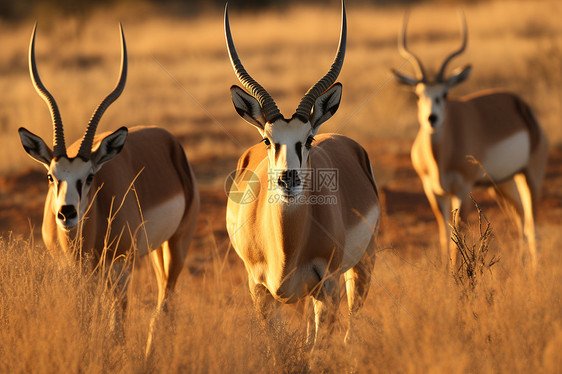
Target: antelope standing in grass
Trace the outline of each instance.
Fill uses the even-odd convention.
[[[547,160],[548,146],[547,138],[528,105],[514,94],[495,90],[483,91],[459,98],[448,98],[448,90],[466,80],[471,70],[471,65],[466,66],[446,78],[445,73],[448,63],[465,50],[467,42],[466,19],[462,16],[462,46],[445,59],[438,73],[433,79],[427,75],[420,59],[407,48],[406,37],[408,14],[406,14],[399,40],[400,54],[412,62],[418,77],[409,77],[393,69],[394,74],[400,83],[414,87],[418,100],[418,119],[420,127],[411,150],[412,163],[423,184],[423,188],[438,222],[440,242],[443,256],[447,256],[453,265],[456,261],[456,251],[450,249],[450,226],[452,219],[451,212],[461,208],[473,188],[478,185],[493,186],[511,204],[518,216],[518,229],[528,244],[532,265],[537,262],[534,215],[538,204]]]
[[[88,256],[96,263],[102,260],[125,257],[133,248],[139,255],[150,254],[158,283],[158,310],[173,289],[184,264],[184,260],[193,234],[195,221],[199,208],[199,196],[195,177],[178,140],[165,130],[154,127],[135,127],[129,131],[124,126],[114,132],[95,136],[96,129],[104,112],[121,94],[125,86],[127,71],[127,53],[123,31],[120,27],[122,53],[120,75],[117,86],[101,103],[93,113],[83,138],[66,149],[61,116],[54,98],[41,82],[36,66],[34,49],[36,25],[31,36],[29,52],[30,75],[36,90],[48,105],[51,113],[54,130],[53,151],[49,148],[41,138],[20,127],[19,132],[24,149],[32,158],[46,166],[49,188],[45,204],[42,233],[46,247],[53,252],[59,250],[66,252],[80,251]],[[122,278],[125,287],[128,276]]]
[[[332,134],[317,135],[320,126],[336,112],[341,98],[342,84],[334,83],[341,69],[345,55],[347,31],[345,9],[342,2],[342,20],[340,40],[337,55],[329,72],[308,90],[292,117],[284,118],[269,93],[246,72],[237,54],[231,34],[227,7],[225,11],[225,33],[229,55],[237,77],[250,94],[237,86],[231,86],[233,103],[238,114],[258,130],[263,139],[244,153],[239,160],[227,208],[227,229],[234,248],[244,262],[249,278],[249,287],[256,309],[266,322],[271,322],[277,302],[292,303],[311,295],[315,313],[310,313],[308,323],[308,342],[316,348],[328,334],[335,319],[340,296],[340,274],[345,275],[349,311],[351,315],[360,310],[368,291],[374,262],[375,240],[381,211],[376,187],[367,153],[357,142],[340,135]],[[337,178],[337,186],[326,186],[317,177],[323,172],[330,173],[333,178]],[[240,192],[252,198],[238,199]],[[351,317],[347,337],[348,342],[351,328]]]

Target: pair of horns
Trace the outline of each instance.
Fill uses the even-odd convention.
[[[31,78],[34,86],[37,92],[47,104],[50,110],[52,119],[54,132],[53,137],[53,157],[67,157],[62,120],[58,107],[54,98],[45,87],[41,81],[37,69],[35,58],[35,38],[37,27],[36,23],[31,36],[29,51],[29,66]],[[90,157],[91,151],[96,130],[102,116],[108,107],[119,97],[123,90],[126,82],[127,70],[127,56],[126,45],[122,26],[120,23],[121,45],[121,64],[120,75],[117,84],[114,89],[99,105],[93,113],[82,140],[77,156],[86,159]]]
[[[228,52],[234,70],[241,84],[257,99],[261,106],[266,121],[271,123],[282,116],[275,102],[269,93],[256,81],[248,74],[241,62],[236,51],[230,30],[227,4],[225,9],[224,24]],[[305,121],[310,120],[311,111],[316,99],[332,85],[336,80],[341,70],[343,63],[346,49],[347,27],[345,6],[342,0],[342,11],[341,30],[338,50],[334,61],[328,73],[309,89],[301,101],[295,113],[296,116]]]
[[[416,71],[416,76],[421,76],[420,82],[428,82],[428,77],[421,61],[416,55],[407,48],[406,39],[407,26],[409,17],[409,12],[406,12],[403,23],[403,27],[400,34],[398,45],[400,54],[407,59],[412,59],[411,61]],[[435,80],[438,82],[443,82],[446,68],[449,62],[455,57],[461,54],[466,48],[468,35],[467,34],[466,18],[463,12],[460,13],[462,28],[461,35],[462,33],[462,43],[460,48],[450,54],[443,62]]]

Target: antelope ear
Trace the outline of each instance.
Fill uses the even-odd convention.
[[[471,65],[469,64],[462,68],[458,69],[456,69],[451,77],[447,79],[447,85],[450,87],[457,85],[461,83],[467,79],[471,71]]]
[[[332,117],[336,112],[339,106],[341,100],[342,92],[342,84],[338,82],[333,85],[326,91],[317,98],[314,105],[310,121],[312,128],[316,130],[323,123]]]
[[[231,88],[231,93],[234,106],[238,114],[246,121],[260,130],[263,130],[266,122],[260,104],[254,97],[238,86],[234,85]]]
[[[405,85],[411,86],[415,86],[420,82],[416,79],[409,76],[403,74],[394,69],[390,69],[396,79],[398,83]]]
[[[111,160],[120,153],[125,143],[128,134],[128,130],[125,126],[120,128],[111,134],[105,137],[101,142],[99,146],[92,154],[92,161],[94,165],[94,172],[96,172],[101,168],[103,164]]]
[[[21,127],[18,131],[22,144],[26,152],[35,160],[42,163],[48,170],[53,157],[53,152],[45,143],[40,137]]]

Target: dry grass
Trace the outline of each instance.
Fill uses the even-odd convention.
[[[190,260],[190,268],[200,270],[197,274],[184,273],[180,279],[178,290],[170,299],[169,314],[160,319],[155,340],[153,361],[145,364],[143,360],[144,343],[155,298],[154,274],[143,259],[136,270],[130,295],[130,308],[124,323],[126,340],[120,339],[110,333],[113,298],[100,287],[96,277],[90,278],[73,263],[46,255],[42,248],[26,242],[2,238],[0,245],[1,264],[0,313],[2,372],[146,372],[302,372],[307,370],[307,352],[303,349],[304,325],[299,311],[291,307],[284,307],[285,329],[271,341],[264,335],[254,314],[244,279],[244,269],[229,256],[211,249]],[[562,257],[555,243],[561,239],[559,230],[551,230],[552,245],[544,246],[536,275],[506,255],[490,272],[478,273],[478,280],[469,291],[427,259],[406,260],[396,251],[384,250],[379,253],[370,296],[357,321],[358,342],[347,348],[342,344],[347,317],[343,303],[332,347],[321,355],[323,364],[335,372],[354,370],[358,372],[558,372],[561,362],[559,353],[562,348],[562,314],[561,295]],[[273,343],[282,347],[276,359],[268,349]]]
[[[284,307],[285,331],[275,339],[282,348],[276,361],[268,348],[273,342],[263,335],[252,310],[241,260],[218,245],[217,224],[224,235],[224,207],[217,202],[201,226],[206,235],[197,239],[175,295],[170,299],[170,313],[159,323],[153,362],[143,363],[144,344],[156,298],[156,283],[147,259],[139,259],[131,284],[128,315],[124,323],[126,340],[110,333],[114,299],[95,275],[63,259],[50,257],[41,246],[0,234],[0,372],[302,372],[307,370],[307,354],[302,348],[304,327],[298,308]],[[395,211],[385,216],[371,293],[358,321],[359,343],[347,349],[342,344],[346,315],[343,305],[332,348],[322,355],[333,372],[558,372],[562,366],[562,271],[561,232],[558,222],[540,221],[541,252],[536,274],[521,265],[519,245],[504,221],[490,215],[496,238],[490,244],[490,255],[501,255],[501,261],[480,275],[469,293],[433,263],[430,247],[437,247],[435,222],[427,206],[427,212]],[[101,10],[87,18],[40,19],[36,48],[40,74],[61,108],[68,143],[79,138],[93,109],[117,79],[119,58],[118,20],[123,21],[129,49],[130,71],[124,95],[106,112],[99,131],[112,130],[121,125],[159,124],[180,137],[204,190],[218,189],[244,149],[259,139],[257,132],[238,118],[232,107],[228,87],[236,82],[225,51],[221,10],[187,19],[145,10]],[[344,86],[343,101],[337,114],[321,131],[337,131],[360,140],[370,154],[379,186],[387,194],[398,191],[407,197],[416,186],[397,170],[417,130],[414,99],[390,80],[389,68],[402,64],[395,45],[404,9],[397,7],[378,8],[351,4],[348,8],[349,35],[347,56],[340,79]],[[562,144],[560,92],[562,81],[562,2],[493,1],[464,4],[469,26],[469,51],[451,65],[474,64],[473,76],[454,92],[461,94],[488,87],[505,87],[518,93],[534,107],[553,144]],[[248,70],[274,95],[283,113],[290,116],[306,89],[327,71],[335,52],[339,29],[339,8],[298,6],[279,13],[267,11],[247,15],[231,8],[231,25],[238,50]],[[31,86],[27,71],[26,53],[33,22],[0,25],[0,173],[5,174],[34,165],[21,148],[16,131],[22,125],[49,140],[52,133],[48,111]],[[411,18],[411,45],[433,69],[458,42],[456,7],[432,4],[414,6]],[[478,238],[478,227],[468,228]],[[541,212],[550,218],[557,214]]]
[[[113,333],[113,311],[116,304],[112,294],[107,292],[102,282],[98,282],[74,262],[62,257],[54,258],[48,255],[45,250],[29,242],[16,241],[10,238],[2,238],[0,245],[1,259],[0,272],[2,280],[0,310],[3,336],[0,351],[3,358],[0,368],[1,372],[77,372],[83,370],[94,372],[101,372],[110,370],[118,365],[122,354],[119,349],[118,336]]]
[[[491,271],[492,266],[498,263],[499,259],[494,256],[490,256],[490,245],[493,238],[493,230],[490,222],[482,210],[480,206],[472,196],[470,196],[476,208],[478,217],[477,238],[470,240],[463,231],[458,222],[458,210],[453,212],[453,216],[451,239],[455,246],[458,252],[457,264],[453,270],[453,275],[458,284],[466,287],[468,291],[473,291],[485,271]]]

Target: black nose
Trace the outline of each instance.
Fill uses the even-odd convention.
[[[293,169],[294,170],[286,170],[282,172],[278,180],[278,185],[282,188],[288,190],[289,190],[300,185],[301,181],[298,175],[298,171]]]
[[[77,212],[74,206],[72,205],[65,205],[60,208],[60,209],[57,215],[58,219],[64,222],[66,222],[77,217]]]
[[[432,127],[434,126],[437,121],[438,118],[437,115],[433,114],[430,114],[428,118],[429,121]]]

